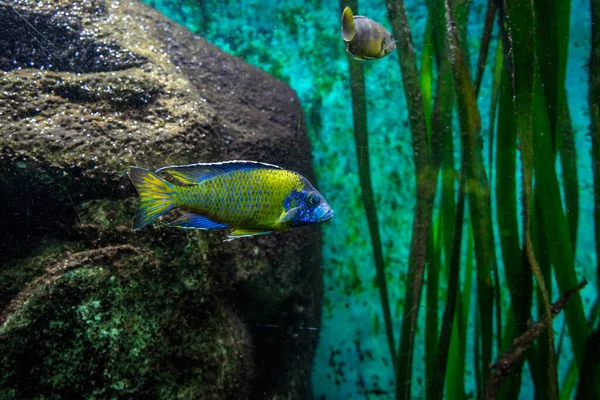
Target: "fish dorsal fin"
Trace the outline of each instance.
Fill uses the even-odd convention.
[[[344,41],[349,42],[353,39],[356,33],[353,14],[350,8],[346,7],[343,12],[342,19],[342,37]]]
[[[219,175],[237,171],[261,169],[283,169],[275,165],[252,161],[237,161],[231,161],[212,163],[204,163],[185,165],[179,165],[163,167],[157,170],[156,173],[167,173],[182,183],[189,185],[195,185],[202,181],[213,177]]]

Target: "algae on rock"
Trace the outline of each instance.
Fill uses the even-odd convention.
[[[160,398],[261,398],[266,395],[281,398],[299,398],[311,394],[307,382],[317,335],[311,331],[295,334],[296,326],[318,326],[320,314],[320,230],[315,226],[262,237],[223,243],[224,233],[175,230],[158,224],[133,232],[129,227],[138,200],[124,173],[129,164],[153,169],[165,165],[240,159],[261,160],[295,170],[313,180],[310,149],[297,96],[288,86],[214,47],[138,2],[66,0],[45,2],[0,0],[0,141],[0,201],[10,212],[0,223],[0,398],[91,396],[97,398],[140,396]],[[264,324],[282,326],[278,329],[264,330]],[[20,40],[6,40],[17,32]]]

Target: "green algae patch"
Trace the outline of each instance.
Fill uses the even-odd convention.
[[[246,391],[245,384],[252,376],[252,353],[249,335],[241,321],[224,306],[215,302],[199,304],[202,296],[189,290],[174,276],[170,279],[158,269],[151,266],[152,262],[133,246],[119,246],[74,254],[48,269],[45,275],[32,282],[14,301],[0,328],[0,388],[10,387],[15,398],[32,397],[62,398],[75,394],[103,398],[112,398],[134,393],[144,393],[169,398],[179,396],[181,391],[195,398],[211,395],[229,396]]]

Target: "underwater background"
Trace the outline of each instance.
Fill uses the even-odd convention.
[[[0,162],[1,198],[11,216],[2,222],[0,310],[2,360],[0,398],[247,398],[600,398],[599,289],[596,233],[600,223],[598,125],[598,77],[592,42],[596,1],[382,1],[378,2],[143,0],[162,14],[237,60],[185,34],[136,1],[0,2],[0,59],[4,108]],[[134,234],[128,232],[136,205],[135,194],[123,174],[127,165],[151,167],[241,158],[272,163],[306,174],[336,213],[322,226],[223,243],[220,234],[157,228]],[[340,19],[344,6],[383,24],[395,35],[397,50],[382,59],[359,62],[349,57],[340,34]],[[570,298],[555,308],[552,353],[548,335],[540,324],[551,304],[569,291]],[[40,141],[40,132],[61,135],[58,144]],[[75,143],[81,128],[89,129],[90,143]],[[66,108],[37,109],[56,106],[55,95],[65,100]],[[578,292],[570,293],[584,278],[588,283]],[[240,59],[268,74],[244,66]],[[147,45],[145,35],[159,44]],[[57,110],[67,113],[57,122]]]

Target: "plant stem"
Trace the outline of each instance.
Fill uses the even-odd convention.
[[[550,314],[550,299],[542,273],[536,259],[531,238],[531,224],[533,201],[532,183],[533,179],[533,122],[532,118],[534,94],[534,83],[536,74],[535,63],[535,52],[530,48],[535,41],[535,29],[533,9],[531,1],[522,1],[512,2],[503,0],[502,9],[505,21],[501,21],[501,26],[506,26],[503,31],[504,46],[512,83],[513,91],[514,106],[522,160],[523,188],[523,233],[525,252],[532,270],[542,294],[546,316]],[[548,331],[549,360],[548,367],[548,380],[551,399],[555,399],[559,396],[555,370],[556,366],[554,347],[554,335],[552,327]]]
[[[594,209],[595,239],[597,259],[597,276],[600,277],[600,261],[598,261],[598,254],[600,254],[600,0],[591,0],[592,27],[591,38],[591,49],[589,65],[589,102],[591,123],[590,126],[590,131],[592,142],[592,165],[594,173]],[[597,279],[597,290],[600,291],[600,279]]]
[[[385,264],[382,247],[379,227],[370,171],[367,120],[366,100],[363,65],[357,62],[348,54],[353,111],[354,135],[357,155],[359,159],[358,166],[360,184],[362,191],[362,199],[364,203],[376,268],[377,281],[384,319],[386,333],[391,360],[393,365],[396,357],[395,352],[395,344],[385,270]],[[340,0],[340,9],[342,10],[347,6],[357,13],[358,5],[356,0],[352,1]]]
[[[477,140],[481,127],[474,86],[467,65],[466,58],[461,49],[459,35],[454,18],[452,14],[451,0],[445,0],[445,9],[446,27],[449,46],[449,57],[452,65],[463,148],[464,161],[463,166],[466,177],[466,189],[469,199],[471,218],[475,240],[475,252],[477,264],[477,281],[482,339],[482,348],[481,357],[484,367],[490,364],[493,338],[493,324],[494,288],[491,277],[495,260],[491,214],[491,199],[489,186],[482,162],[481,151],[477,145]],[[487,382],[489,370],[483,369],[483,387]]]
[[[481,44],[477,67],[475,82],[476,93],[479,93],[480,88],[486,63],[490,40],[495,16],[497,11],[496,0],[488,0],[483,33],[482,32]]]
[[[436,400],[441,400],[444,393],[444,381],[446,374],[447,363],[455,311],[457,304],[456,294],[460,291],[459,282],[461,243],[464,218],[465,198],[465,178],[463,174],[460,182],[453,239],[450,266],[446,305],[442,320],[442,328],[438,344],[437,353],[436,368],[432,384],[435,389],[432,393],[431,399]]]
[[[416,205],[412,231],[404,308],[403,313],[400,344],[396,365],[396,399],[409,399],[411,391],[413,348],[422,287],[426,254],[426,246],[428,233],[430,226],[438,169],[431,165],[431,152],[427,138],[427,125],[422,100],[419,75],[410,29],[403,1],[399,0],[386,0],[388,15],[397,44],[398,55],[409,112],[409,117],[412,136],[416,181]]]
[[[521,357],[535,340],[546,328],[550,329],[552,318],[556,316],[566,305],[570,297],[578,292],[587,285],[587,281],[583,280],[578,286],[567,291],[552,305],[550,313],[545,315],[541,320],[530,325],[529,329],[521,335],[514,339],[511,348],[507,351],[499,356],[497,360],[491,367],[494,371],[486,388],[486,399],[492,400],[496,398],[496,393],[504,376],[506,376],[512,367],[520,362]]]

